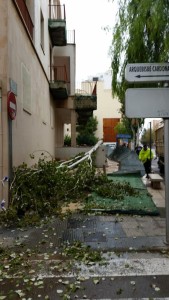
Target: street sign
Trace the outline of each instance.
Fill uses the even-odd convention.
[[[169,63],[137,63],[135,64],[128,64],[126,65],[125,74],[125,78],[127,81],[132,83],[137,82],[160,82],[169,81]]]
[[[16,118],[17,107],[16,103],[16,99],[14,93],[10,91],[9,93],[8,91],[7,104],[8,110],[8,114],[10,119],[13,120]]]
[[[116,138],[123,139],[131,139],[131,135],[127,134],[118,134],[117,133]]]
[[[169,88],[132,88],[126,90],[125,99],[125,113],[128,118],[169,118]]]

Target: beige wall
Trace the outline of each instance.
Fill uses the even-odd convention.
[[[40,58],[42,55],[40,48],[35,49],[30,40],[16,9],[13,1],[0,1],[0,17],[1,21],[0,32],[0,116],[0,180],[5,176],[9,176],[9,137],[8,124],[9,122],[7,110],[7,97],[8,91],[12,90],[11,81],[16,88],[17,114],[16,119],[12,121],[12,152],[13,166],[16,166],[24,162],[30,165],[34,163],[30,158],[30,153],[35,152],[41,154],[42,150],[49,152],[55,158],[55,123],[56,125],[55,105],[50,95],[48,78],[49,68],[49,40],[46,40],[46,55],[44,52],[42,62],[40,63]],[[5,198],[7,207],[8,203],[8,182],[3,189],[0,183],[0,201]],[[46,1],[46,9],[48,9],[48,5]],[[38,32],[35,27],[35,33],[38,34]],[[47,26],[46,34],[49,31]],[[36,4],[41,2],[37,0]],[[44,67],[42,68],[41,63]]]
[[[111,88],[105,88],[104,81],[98,81],[97,86],[97,110],[94,111],[94,116],[96,116],[98,121],[98,129],[96,132],[96,136],[100,139],[104,138],[103,137],[103,119],[106,118],[121,118],[121,114],[119,112],[120,108],[120,104],[117,98],[113,98],[112,96],[112,92]]]
[[[52,98],[49,88],[50,60],[50,49],[51,49],[48,25],[49,2],[44,0],[28,1],[31,16],[34,23],[34,34],[33,41],[31,41],[15,6],[14,1],[10,0],[4,1],[0,0],[0,18],[1,22],[0,31],[0,180],[5,176],[9,176],[9,134],[8,125],[12,123],[12,152],[13,166],[18,166],[24,162],[30,165],[34,164],[41,155],[42,152],[50,154],[55,158],[56,152],[56,146],[63,146],[64,128],[64,123],[72,123],[74,127],[75,120],[74,115],[74,107],[63,107],[63,102],[60,100],[60,107],[57,107],[57,101]],[[51,53],[57,56],[70,56],[70,70],[71,92],[74,93],[75,87],[75,46],[73,44],[61,50],[62,46]],[[17,109],[16,119],[9,122],[7,110],[7,95],[9,91],[13,91],[16,95]],[[40,12],[42,12],[44,19],[44,49],[40,44]],[[4,197],[8,202],[8,185],[4,189],[0,183],[0,202]],[[33,162],[29,156],[33,153],[36,159]]]
[[[152,129],[155,130],[160,127],[161,123],[162,123],[162,119],[158,119],[158,120],[153,119],[151,122]]]
[[[9,25],[8,57],[9,61],[8,75],[8,79],[11,78],[17,85],[17,114],[16,119],[12,121],[13,139],[13,162],[14,166],[29,161],[29,155],[33,152],[41,149],[46,150],[54,156],[55,154],[55,136],[54,129],[55,121],[53,120],[55,115],[54,109],[55,110],[53,101],[50,99],[49,84],[44,72],[40,64],[34,49],[26,33],[17,13],[14,6],[11,5],[9,13],[10,14]]]
[[[60,56],[61,57],[63,57],[63,64],[65,60],[65,64],[66,64],[66,60],[64,58],[69,57],[70,59],[69,72],[68,76],[69,75],[71,79],[70,84],[70,95],[74,95],[75,91],[75,84],[76,66],[76,45],[72,44],[68,44],[67,46],[59,47],[54,47],[53,52],[54,59],[56,56],[56,58]]]

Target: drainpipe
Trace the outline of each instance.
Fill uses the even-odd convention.
[[[9,153],[9,168],[8,166],[9,172],[9,185],[11,184],[13,175],[12,170],[13,163],[12,150],[12,122],[13,122],[9,117],[8,120],[8,141],[9,145],[8,143],[9,149],[8,147]]]
[[[3,94],[2,90],[1,81],[0,82],[0,200],[1,210],[2,208],[2,200],[6,201],[4,207],[7,208],[9,204],[9,198],[8,200],[9,194],[9,187],[7,181],[8,183],[9,173],[8,166],[9,162],[8,153],[8,125],[6,117],[6,111],[5,109],[6,103],[7,102],[3,101]]]

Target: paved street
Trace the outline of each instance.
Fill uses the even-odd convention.
[[[160,216],[112,215],[87,215],[76,212],[65,218],[59,219],[52,218],[49,222],[45,222],[39,227],[27,230],[19,229],[0,229],[0,248],[5,250],[10,247],[10,256],[3,263],[0,270],[0,299],[49,299],[53,300],[62,299],[100,299],[104,300],[113,299],[169,299],[169,248],[166,244],[165,219],[165,196],[164,185],[162,182],[160,190],[152,189],[149,180],[143,177],[143,181],[147,188],[160,212]],[[117,164],[110,162],[110,168],[116,170]],[[101,257],[98,259],[98,252]]]

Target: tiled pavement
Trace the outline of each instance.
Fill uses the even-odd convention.
[[[165,204],[165,187],[163,183],[161,183],[161,189],[157,190],[151,188],[149,180],[143,177],[143,181],[146,186],[148,191],[152,196],[154,202],[159,209],[161,215],[157,216],[143,216],[133,215],[135,216],[125,215],[122,216],[118,215],[86,216],[81,214],[79,215],[74,214],[67,220],[55,220],[52,226],[55,227],[58,234],[55,237],[55,244],[59,245],[59,243],[66,241],[73,242],[71,241],[78,240],[84,242],[94,248],[98,248],[106,250],[110,249],[123,250],[127,249],[130,247],[141,250],[145,249],[150,250],[166,248],[168,247],[165,242],[166,238]],[[17,235],[17,240],[21,240],[27,242],[34,243],[39,235],[41,229],[37,228],[33,228],[28,231],[23,232],[19,230],[0,230],[0,246],[7,245],[12,245],[15,241]],[[115,171],[118,170],[118,164],[114,162],[109,162],[107,172]],[[29,238],[24,238],[25,236],[29,236]]]
[[[169,248],[166,244],[165,211],[165,188],[162,182],[161,189],[157,190],[152,189],[148,180],[143,177],[143,181],[152,197],[154,202],[161,212],[159,216],[101,215],[100,216],[76,214],[71,215],[68,219],[60,220],[53,219],[50,225],[42,228],[33,228],[25,231],[17,230],[0,230],[0,246],[16,245],[21,243],[25,244],[22,250],[33,247],[39,244],[43,237],[48,242],[39,245],[38,254],[44,256],[46,252],[52,254],[57,252],[62,242],[66,241],[71,242],[78,240],[94,249],[102,250],[108,262],[106,266],[97,264],[87,266],[82,263],[78,266],[78,272],[75,270],[57,275],[49,267],[50,263],[56,264],[58,261],[58,257],[50,262],[44,258],[43,264],[43,273],[36,274],[38,278],[43,279],[45,290],[41,292],[41,299],[46,299],[43,295],[46,293],[51,296],[47,299],[53,300],[61,299],[57,292],[62,288],[60,281],[71,281],[77,278],[84,278],[81,283],[82,287],[69,299],[107,300],[126,299],[130,300],[139,299],[145,300],[152,299],[158,300],[169,299]],[[119,166],[111,161],[107,172],[116,171]],[[35,296],[29,298],[35,300],[39,298],[39,293],[34,290]],[[3,288],[10,286],[7,278]],[[31,258],[33,264],[38,263]],[[17,282],[23,277],[16,278]],[[15,290],[15,280],[13,280],[14,288]],[[95,284],[96,279],[98,280],[98,284]]]

